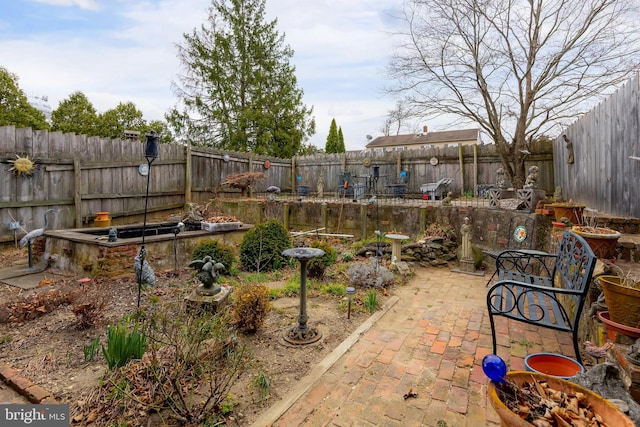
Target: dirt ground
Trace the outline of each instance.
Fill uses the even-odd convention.
[[[99,336],[101,343],[106,343],[107,326],[136,311],[138,292],[134,277],[122,277],[113,279],[72,277],[51,274],[37,289],[26,291],[0,283],[0,358],[36,384],[51,392],[59,402],[72,404],[72,415],[85,424],[88,410],[83,412],[83,404],[94,392],[107,368],[104,358],[99,352],[94,361],[86,362],[83,349]],[[236,407],[227,418],[228,425],[248,425],[262,412],[283,397],[316,364],[326,356],[357,328],[370,315],[355,302],[348,321],[343,297],[310,292],[307,305],[310,325],[318,328],[323,334],[323,339],[312,345],[294,348],[283,344],[282,335],[285,328],[298,323],[299,298],[280,298],[272,302],[272,309],[263,327],[254,335],[241,337],[251,350],[253,362],[248,371],[231,390]],[[185,269],[177,271],[157,272],[157,285],[141,293],[141,305],[149,304],[150,299],[181,300],[200,284],[193,277],[193,270]],[[105,303],[100,317],[91,328],[79,328],[79,317],[73,310],[90,301]],[[259,372],[264,372],[270,380],[269,395],[259,399],[251,385],[251,378]],[[5,249],[0,252],[0,265],[7,266],[25,258],[24,251]],[[79,295],[73,302],[57,304],[63,289],[77,290]],[[379,300],[382,306],[388,296],[380,293]],[[272,287],[282,286],[283,282],[268,283]],[[27,297],[38,294],[39,298],[34,300]],[[101,425],[98,419],[91,425]]]

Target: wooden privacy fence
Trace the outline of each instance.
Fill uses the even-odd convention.
[[[306,185],[312,194],[316,194],[318,178],[323,177],[325,195],[335,194],[339,184],[339,175],[349,172],[360,177],[371,175],[376,167],[380,178],[377,183],[381,191],[393,184],[405,183],[408,196],[421,197],[420,185],[452,177],[451,191],[457,194],[474,191],[477,184],[495,184],[495,171],[501,166],[493,145],[436,148],[384,153],[351,152],[327,155],[322,154],[284,159],[174,144],[160,144],[158,158],[152,162],[149,176],[143,176],[138,168],[147,164],[144,155],[144,144],[138,141],[100,138],[6,126],[0,129],[0,242],[15,239],[10,225],[18,222],[27,230],[44,226],[44,212],[49,208],[58,209],[53,226],[57,228],[78,228],[91,223],[97,212],[108,212],[115,218],[142,220],[149,180],[147,212],[158,212],[183,207],[186,203],[207,201],[221,193],[238,196],[238,190],[221,187],[227,175],[244,172],[265,172],[266,181],[258,183],[252,191],[260,193],[272,185],[280,187],[284,193],[296,194],[298,185]],[[550,193],[554,189],[551,146],[538,148],[528,159],[529,163],[540,166],[538,186]],[[17,156],[29,158],[36,165],[31,176],[19,175],[10,169]]]
[[[640,157],[640,78],[636,75],[616,92],[567,128],[564,133],[568,141],[561,135],[554,142],[554,165],[556,185],[561,186],[565,197],[602,212],[625,217],[640,217],[640,161],[633,157]]]

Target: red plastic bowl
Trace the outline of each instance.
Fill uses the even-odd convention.
[[[585,370],[583,366],[575,360],[563,355],[552,353],[537,353],[526,356],[525,360],[525,366],[528,371],[532,371],[549,375],[563,379],[567,379],[573,377],[579,373],[584,373]]]

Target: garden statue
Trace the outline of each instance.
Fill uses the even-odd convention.
[[[537,187],[537,182],[539,167],[534,165],[534,166],[529,167],[528,172],[524,186],[524,189],[536,189]]]
[[[323,197],[323,193],[324,181],[322,174],[318,179],[317,186],[317,197],[321,198]]]
[[[472,228],[471,221],[469,217],[465,217],[463,220],[463,224],[461,228],[462,243],[461,248],[461,259],[473,259],[473,254],[471,242],[472,238]]]
[[[453,194],[450,190],[447,194],[447,196],[443,199],[442,204],[444,206],[451,206],[452,204]]]
[[[565,202],[565,199],[563,198],[563,194],[561,186],[557,186],[553,195],[553,199],[554,203],[561,203]]]
[[[496,185],[498,189],[507,189],[507,185],[504,168],[500,168],[496,170]]]
[[[143,247],[138,255],[135,256],[134,261],[134,269],[138,283],[142,284],[143,283],[151,285],[155,285],[156,281],[155,273],[145,258],[145,251]]]
[[[567,151],[567,162],[568,164],[572,164],[575,162],[574,155],[573,142],[569,140],[566,134],[563,134],[562,136],[565,142]]]
[[[216,283],[219,277],[219,272],[225,269],[224,264],[214,261],[211,256],[207,255],[201,260],[195,260],[189,263],[188,267],[196,269],[197,271],[196,277],[200,280],[202,284],[196,291],[198,294],[212,296],[218,294],[221,290],[220,286],[216,285]]]
[[[117,241],[118,233],[117,229],[115,227],[111,227],[108,233],[108,242],[115,242]]]

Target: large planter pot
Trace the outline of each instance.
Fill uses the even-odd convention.
[[[602,260],[615,261],[616,255],[617,242],[621,235],[622,234],[609,228],[601,227],[575,226],[571,230],[585,239],[597,257]]]
[[[640,289],[632,287],[636,283],[631,283],[630,286],[623,285],[625,279],[621,277],[604,275],[597,278],[603,290],[609,314],[610,321],[633,328],[640,328]]]
[[[573,203],[553,203],[552,206],[554,210],[556,221],[560,222],[562,218],[566,218],[573,224],[577,225],[582,224],[583,218],[583,212],[586,205],[581,205]]]
[[[551,376],[539,373],[520,371],[512,371],[507,373],[506,380],[511,381],[520,386],[526,382],[530,383],[534,381],[546,381],[551,388],[564,391],[565,393],[576,392],[580,392],[585,394],[588,406],[596,413],[600,416],[605,423],[610,426],[625,427],[631,427],[636,425],[626,415],[610,402],[594,392],[576,384]],[[490,382],[488,390],[488,394],[490,402],[500,418],[501,426],[505,427],[509,426],[514,427],[529,427],[535,425],[525,420],[511,410],[499,397],[498,391],[494,382]]]

